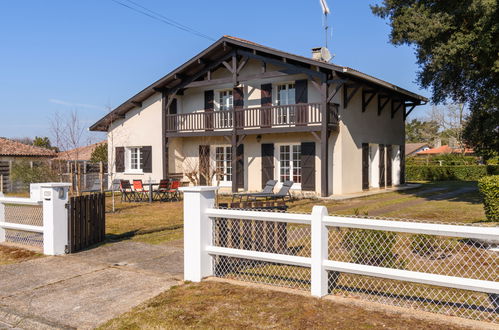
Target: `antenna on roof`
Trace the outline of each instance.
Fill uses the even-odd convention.
[[[326,0],[319,0],[324,15],[324,19],[323,23],[325,31],[325,46],[327,49],[328,43],[328,31],[329,27],[327,19],[327,16],[330,12],[330,10],[327,4]]]

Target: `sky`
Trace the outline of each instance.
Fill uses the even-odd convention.
[[[13,138],[18,137],[51,136],[50,124],[56,113],[63,117],[76,110],[87,128],[109,111],[209,46],[213,41],[178,29],[131,10],[111,0],[0,0],[0,136]],[[282,0],[235,1],[231,0],[195,1],[133,0],[143,6],[216,39],[224,35],[235,36],[298,55],[311,56],[310,48],[324,45],[323,19],[319,0],[286,1]],[[373,0],[328,0],[331,13],[328,19],[333,31],[328,47],[334,55],[333,63],[351,67],[427,97],[431,91],[420,89],[415,81],[418,69],[413,49],[407,46],[394,46],[389,43],[389,27],[386,21],[371,14],[370,5],[381,1]],[[92,142],[104,139],[104,134],[85,132],[84,142]],[[428,106],[416,108],[412,116],[421,116]],[[127,0],[118,0],[131,5]]]

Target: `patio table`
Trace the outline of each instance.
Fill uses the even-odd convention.
[[[159,182],[153,182],[151,181],[143,183],[149,187],[149,203],[152,203],[153,201],[153,192],[154,194],[153,186],[157,185],[158,186],[159,186]]]

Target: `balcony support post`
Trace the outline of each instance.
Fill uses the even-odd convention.
[[[328,153],[327,155],[328,147],[328,137],[329,133],[328,124],[328,91],[328,86],[327,82],[321,82],[321,117],[322,121],[321,128],[321,146],[320,150],[321,174],[321,178],[320,193],[321,197],[326,197],[328,194]]]

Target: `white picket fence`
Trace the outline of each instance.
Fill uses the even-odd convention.
[[[30,198],[6,197],[0,196],[0,243],[12,244],[23,247],[29,248],[40,249],[44,254],[51,255],[55,255],[64,254],[68,243],[68,218],[66,206],[68,199],[68,190],[71,184],[63,183],[42,183],[38,184],[31,184],[30,189]]]
[[[499,253],[484,242],[499,243],[499,228],[400,221],[365,219],[353,217],[329,216],[325,206],[314,206],[311,214],[280,213],[249,210],[221,209],[215,207],[215,187],[182,187],[184,194],[184,279],[197,282],[208,276],[234,277],[240,279],[261,282],[261,277],[266,277],[268,284],[294,286],[288,279],[293,278],[299,288],[309,289],[313,296],[321,297],[333,292],[348,290],[375,301],[402,306],[421,308],[433,311],[495,322],[499,322]]]

